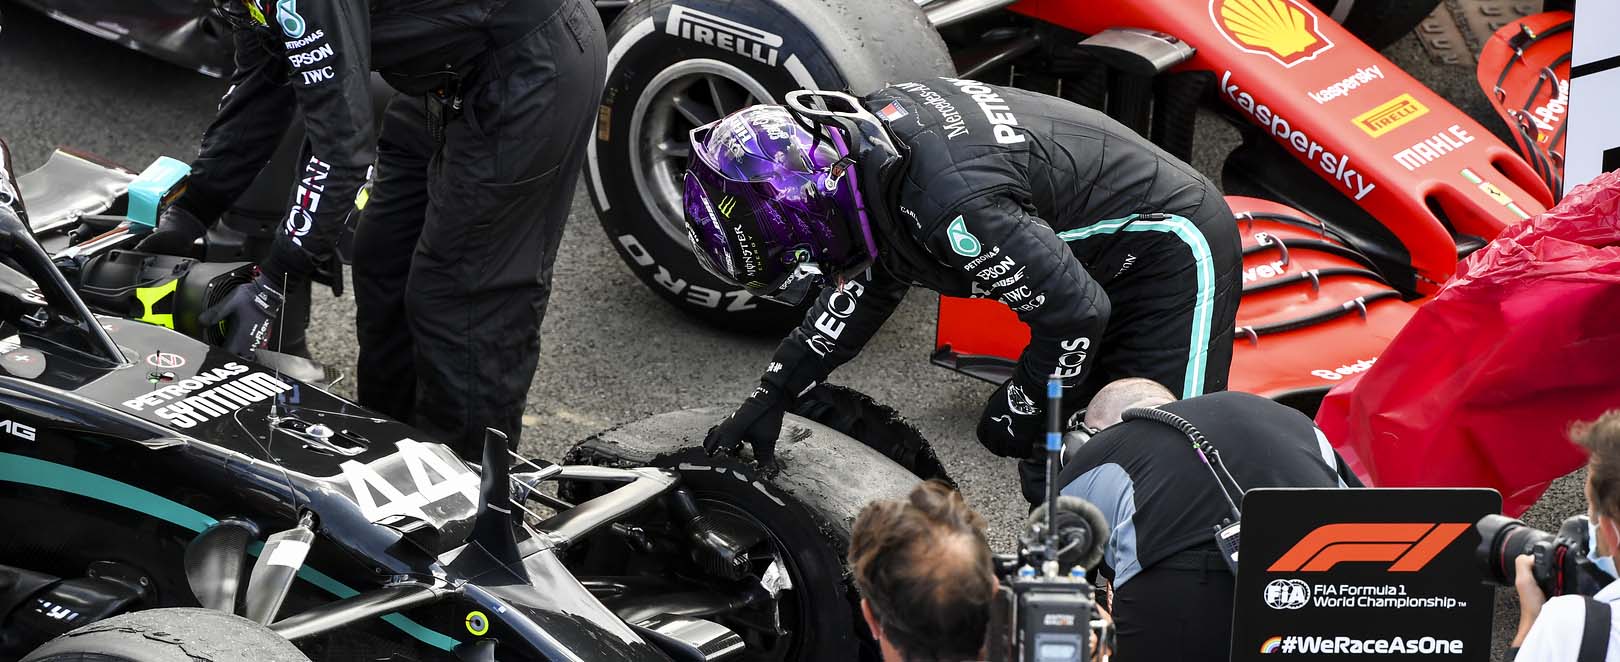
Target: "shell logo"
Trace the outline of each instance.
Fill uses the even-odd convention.
[[[1312,59],[1331,48],[1333,43],[1317,29],[1318,17],[1314,10],[1303,7],[1295,0],[1210,0],[1210,16],[1227,40],[1242,51],[1267,56],[1286,67],[1290,68],[1304,61]]]

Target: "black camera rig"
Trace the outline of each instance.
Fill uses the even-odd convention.
[[[1093,641],[1111,649],[1113,630],[1098,608],[1094,588],[1085,575],[1101,558],[1108,532],[1105,519],[1095,506],[1081,499],[1058,495],[1057,476],[1062,454],[1061,382],[1055,377],[1048,382],[1049,431],[1045,439],[1047,484],[1046,503],[1032,513],[1020,538],[1018,553],[996,556],[997,573],[1003,578],[993,605],[986,652],[989,660],[1000,662],[1077,662],[1091,659]]]

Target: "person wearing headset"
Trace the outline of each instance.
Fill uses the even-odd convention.
[[[1234,575],[1217,544],[1214,527],[1235,520],[1244,490],[1266,487],[1326,488],[1362,485],[1310,419],[1295,410],[1255,394],[1225,391],[1181,400],[1160,383],[1130,377],[1110,383],[1098,391],[1085,408],[1079,433],[1066,435],[1065,461],[1059,473],[1060,494],[1089,501],[1102,512],[1110,534],[1098,572],[1110,584],[1117,635],[1114,660],[1125,662],[1226,661],[1229,655]],[[1208,462],[1182,429],[1165,422],[1164,413],[1191,425],[1218,454]]]

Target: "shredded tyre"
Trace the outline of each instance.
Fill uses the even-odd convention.
[[[727,412],[717,408],[671,412],[599,434],[575,445],[566,455],[563,463],[613,467],[657,467],[675,470],[697,499],[723,501],[748,512],[771,532],[800,575],[794,585],[807,592],[798,598],[801,611],[812,616],[788,660],[878,660],[881,656],[861,617],[858,598],[847,565],[847,549],[854,520],[864,506],[875,499],[903,499],[918,478],[869,448],[825,426],[789,414],[777,449],[782,471],[767,479],[747,459],[727,456],[707,457],[700,448],[703,434]],[[565,482],[559,495],[572,501],[591,495]]]
[[[247,619],[213,610],[193,608],[171,608],[139,611],[110,618],[79,628],[52,640],[23,658],[23,662],[310,662],[291,642],[265,627]]]
[[[799,398],[792,412],[831,428],[861,442],[922,479],[936,479],[955,486],[931,445],[921,433],[893,409],[850,387],[834,384],[821,384]]]

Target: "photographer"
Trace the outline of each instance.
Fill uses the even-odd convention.
[[[1091,438],[1069,451],[1058,481],[1063,494],[1087,500],[1100,508],[1111,532],[1099,572],[1113,584],[1112,610],[1117,629],[1116,661],[1228,660],[1234,577],[1215,541],[1215,527],[1233,516],[1228,500],[1241,503],[1241,490],[1265,487],[1340,487],[1361,484],[1347,470],[1311,420],[1294,410],[1259,396],[1234,392],[1216,393],[1179,401],[1163,386],[1145,379],[1123,379],[1108,384],[1095,395],[1085,412],[1085,429]],[[1216,451],[1236,487],[1220,482],[1182,430],[1157,420],[1121,420],[1126,411],[1157,407],[1194,425]]]
[[[914,488],[906,501],[876,501],[863,508],[854,525],[849,553],[855,583],[862,596],[862,614],[881,646],[885,662],[954,662],[980,659],[997,583],[983,518],[966,504],[960,494],[938,481],[926,481]]]
[[[1532,573],[1533,556],[1521,555],[1516,558],[1515,586],[1520,600],[1520,622],[1513,644],[1516,648],[1509,658],[1521,662],[1577,662],[1620,661],[1620,611],[1610,606],[1620,598],[1620,582],[1611,582],[1589,598],[1578,595],[1564,595],[1548,600]],[[1589,509],[1588,543],[1592,560],[1613,579],[1615,569],[1613,556],[1620,543],[1620,409],[1604,413],[1594,422],[1576,425],[1571,434],[1572,440],[1589,450],[1585,495]]]
[[[927,481],[914,488],[905,502],[871,502],[859,513],[849,544],[849,563],[855,572],[855,586],[860,592],[860,610],[882,647],[885,662],[953,662],[979,659],[990,617],[990,603],[996,592],[996,577],[985,532],[985,520],[962,500],[962,495],[938,481]]]
[[[959,493],[942,482],[931,480],[918,484],[904,501],[881,500],[866,505],[854,523],[848,557],[861,598],[862,615],[881,648],[884,662],[955,662],[984,659],[998,590],[997,567],[985,538],[986,521],[967,505]],[[1087,647],[1092,659],[1100,659],[1108,653],[1094,624]],[[1008,658],[991,643],[990,651],[999,662]],[[1105,611],[1096,615],[1109,620]]]

